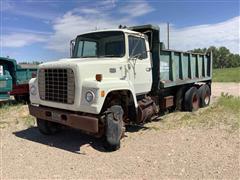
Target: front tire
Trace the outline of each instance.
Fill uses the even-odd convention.
[[[106,124],[105,129],[104,146],[105,150],[110,151],[115,151],[119,149],[120,147],[120,140],[123,135],[124,131],[123,125],[124,127],[123,119],[123,115],[124,113],[122,107],[118,105],[114,105],[107,110],[106,115]]]
[[[60,132],[61,129],[60,124],[59,124],[52,122],[37,118],[37,125],[40,132],[41,133],[45,135],[53,135],[59,132]]]

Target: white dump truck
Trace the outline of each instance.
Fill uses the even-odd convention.
[[[54,134],[60,131],[63,126],[67,126],[81,130],[87,133],[104,139],[104,147],[108,150],[117,150],[120,146],[120,141],[123,136],[125,130],[125,126],[131,124],[141,124],[151,119],[151,117],[167,110],[176,110],[194,111],[201,107],[209,105],[211,93],[212,61],[211,53],[207,54],[202,54],[165,49],[164,44],[159,41],[159,27],[152,25],[143,25],[133,27],[93,31],[77,36],[75,40],[71,42],[71,57],[54,62],[48,62],[40,65],[36,78],[31,79],[29,85],[31,102],[29,106],[30,114],[37,118],[37,124],[41,133],[46,134]]]

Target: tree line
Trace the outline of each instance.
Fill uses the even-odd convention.
[[[210,46],[209,48],[200,48],[192,50],[192,52],[201,53],[205,53],[212,52],[213,58],[213,68],[224,68],[239,67],[240,65],[240,56],[239,54],[235,54],[231,53],[229,49],[225,47],[220,47],[218,48],[214,46]]]

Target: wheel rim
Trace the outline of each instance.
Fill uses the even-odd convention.
[[[197,95],[194,95],[192,102],[192,106],[194,110],[198,109],[199,105],[199,101]]]
[[[204,100],[204,101],[206,105],[209,104],[210,98],[211,97],[207,94],[206,93]]]

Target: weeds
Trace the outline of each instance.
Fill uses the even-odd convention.
[[[234,113],[238,113],[239,115],[240,111],[240,97],[235,97],[231,95],[230,95],[227,93],[222,93],[221,96],[218,101],[219,105],[223,106],[229,110],[232,110],[233,112]]]
[[[15,104],[5,103],[7,104],[2,104],[0,108],[0,128],[2,129],[8,127],[12,125],[14,126],[19,125],[23,125],[29,127],[34,125],[34,119],[33,117],[29,115],[28,108],[26,105],[20,104]]]
[[[23,118],[23,120],[24,125],[26,125],[28,127],[33,127],[35,123],[35,118],[33,116],[29,115]]]

